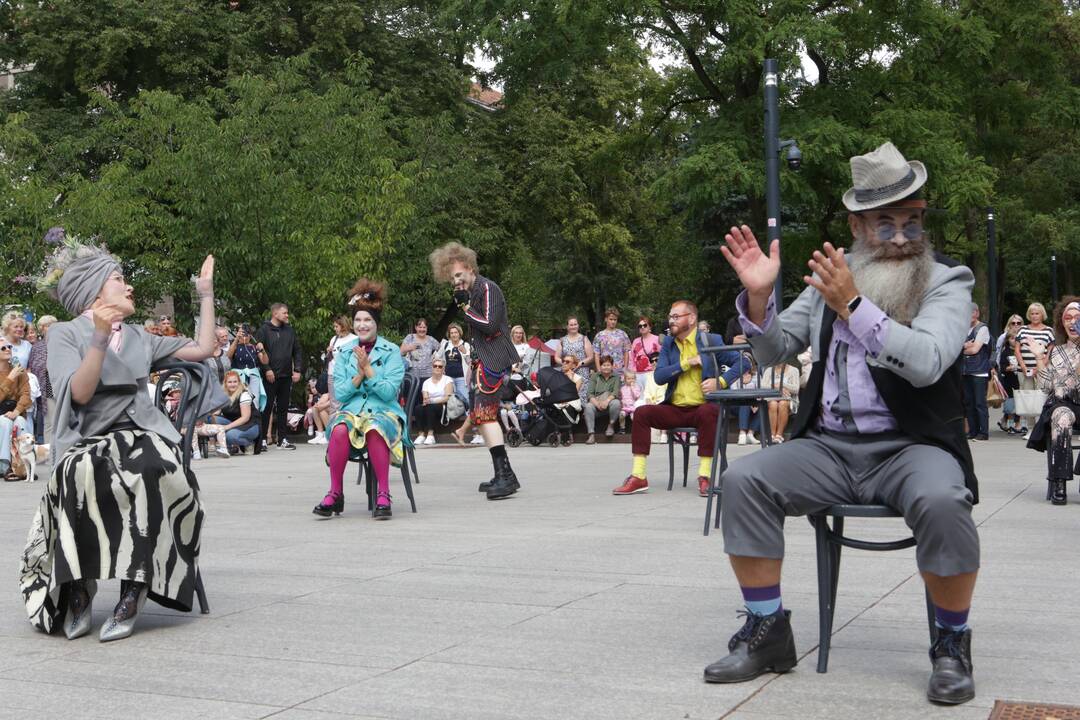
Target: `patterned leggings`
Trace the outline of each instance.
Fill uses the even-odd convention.
[[[1050,425],[1050,441],[1048,447],[1050,480],[1070,480],[1073,474],[1071,440],[1072,434],[1077,421],[1077,415],[1075,409],[1069,405],[1062,404],[1052,410]],[[1080,461],[1077,468],[1080,469]]]

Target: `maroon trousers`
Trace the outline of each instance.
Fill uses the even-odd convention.
[[[706,403],[698,406],[682,407],[670,404],[646,405],[635,409],[632,424],[632,451],[634,455],[648,455],[650,451],[651,432],[652,428],[666,430],[679,427],[695,427],[698,434],[698,457],[712,457],[714,453],[714,441],[719,412],[719,408],[716,404]]]

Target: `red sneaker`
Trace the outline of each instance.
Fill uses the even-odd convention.
[[[699,493],[700,497],[707,497],[709,492],[710,486],[710,479],[706,476],[698,476]]]
[[[649,489],[647,480],[630,475],[626,479],[622,485],[612,491],[614,495],[627,495],[645,492]]]

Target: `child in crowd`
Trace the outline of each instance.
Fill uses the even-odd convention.
[[[623,382],[620,388],[621,406],[619,434],[625,434],[628,417],[631,421],[632,419],[634,410],[643,393],[642,387],[638,385],[635,370],[628,368],[624,369],[622,378]]]

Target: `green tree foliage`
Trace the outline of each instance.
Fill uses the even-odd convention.
[[[138,294],[148,302],[171,294],[183,309],[189,300],[189,277],[206,251],[218,255],[221,310],[234,319],[255,319],[275,300],[290,302],[306,348],[318,349],[352,279],[365,272],[390,280],[391,300],[383,330],[396,338],[423,315],[438,329],[454,317],[445,288],[433,285],[426,256],[442,242],[459,239],[478,250],[483,272],[502,282],[515,322],[546,332],[574,312],[595,327],[606,304],[659,316],[676,297],[693,297],[717,326],[731,316],[735,282],[717,251],[725,229],[736,222],[764,226],[761,73],[766,56],[781,63],[781,134],[797,138],[805,156],[801,173],[782,172],[786,295],[798,293],[807,256],[825,240],[844,243],[848,233],[840,197],[850,183],[848,159],[888,139],[929,166],[930,233],[937,247],[973,265],[985,296],[984,210],[997,208],[1002,298],[1009,310],[1049,296],[1049,254],[1059,257],[1061,291],[1075,291],[1080,263],[1080,32],[1076,0],[787,0],[765,3],[743,0],[507,0],[353,1],[57,0],[43,4],[0,0],[0,63],[34,66],[0,101],[0,300],[49,306],[16,278],[34,270],[44,254],[40,238],[52,224],[102,237],[128,261]],[[495,113],[464,101],[473,77],[501,86],[506,95]],[[469,63],[479,50],[493,62],[478,70]]]

